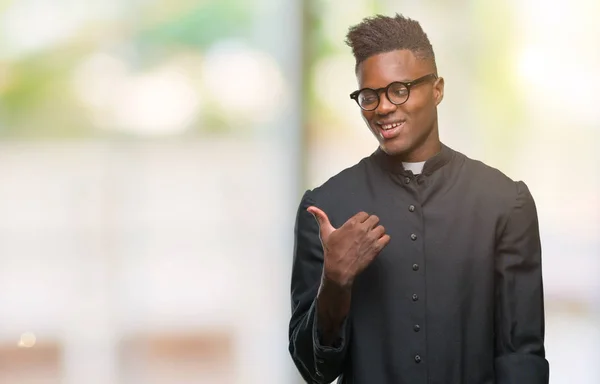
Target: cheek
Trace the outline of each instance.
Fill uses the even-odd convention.
[[[364,122],[368,125],[370,125],[370,122],[373,118],[374,113],[372,112],[361,110],[361,115],[363,119]]]
[[[435,110],[435,101],[431,98],[425,99],[421,98],[416,100],[412,103],[405,103],[405,112],[412,120],[424,122],[425,120],[429,120]]]

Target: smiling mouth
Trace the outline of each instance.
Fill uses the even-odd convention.
[[[397,121],[397,122],[381,124],[377,123],[379,130],[379,135],[380,139],[385,140],[393,139],[400,134],[406,121]]]
[[[405,122],[403,121],[399,121],[401,122],[397,122],[385,124],[377,124],[384,130],[390,130],[400,126]]]

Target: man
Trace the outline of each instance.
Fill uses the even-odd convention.
[[[362,110],[363,119],[380,144],[378,150],[354,166],[339,173],[318,188],[304,192],[296,219],[294,257],[291,287],[292,313],[289,330],[289,351],[299,371],[308,383],[329,383],[339,376],[339,383],[368,384],[548,384],[549,369],[544,348],[544,314],[540,241],[535,203],[525,183],[513,181],[498,171],[441,144],[438,133],[437,106],[443,99],[444,80],[438,76],[432,47],[419,22],[400,16],[368,18],[348,31],[347,42],[354,52],[359,90],[350,95]]]

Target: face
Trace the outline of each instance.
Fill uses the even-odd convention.
[[[396,105],[390,102],[384,92],[380,92],[380,101],[378,107],[372,111],[366,111],[361,109],[364,120],[378,141],[382,150],[388,154],[401,156],[405,161],[424,161],[438,152],[440,147],[437,125],[437,106],[443,98],[444,83],[442,78],[419,83],[411,87],[409,98],[404,104]],[[372,56],[361,63],[358,68],[357,75],[359,89],[366,88],[382,88],[395,81],[408,82],[434,72],[433,64],[427,60],[419,59],[409,50],[397,50]]]

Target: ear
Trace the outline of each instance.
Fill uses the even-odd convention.
[[[433,94],[436,106],[440,104],[443,99],[444,93],[444,80],[441,76],[435,81],[433,89]]]

